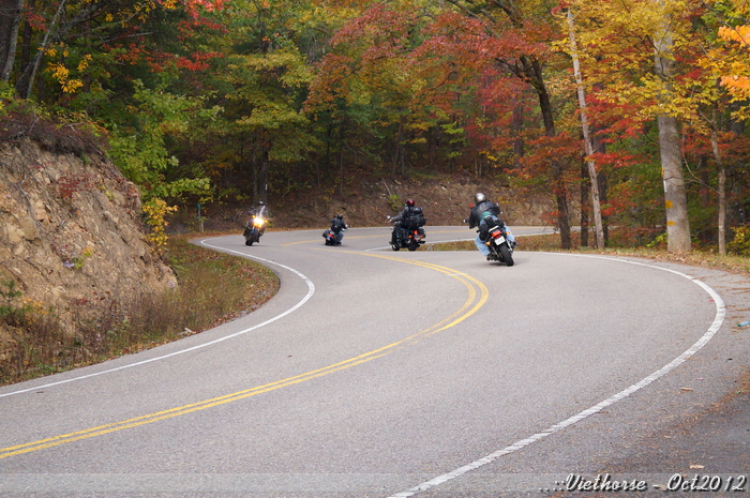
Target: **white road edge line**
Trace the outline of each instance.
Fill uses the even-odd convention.
[[[284,312],[259,324],[243,330],[205,343],[157,357],[90,374],[28,388],[7,393],[0,394],[0,398],[24,393],[82,380],[127,369],[158,361],[213,345],[247,333],[267,325],[288,315],[300,308],[311,298],[315,291],[315,287],[312,281],[299,271],[279,263],[232,250],[210,245],[206,241],[211,239],[200,240],[201,244],[221,251],[234,253],[243,257],[259,260],[265,264],[274,265],[289,271],[300,277],[308,285],[308,291],[301,301]]]
[[[705,283],[684,273],[674,270],[653,265],[610,257],[559,253],[544,253],[559,255],[579,257],[589,257],[603,259],[653,268],[673,273],[688,279],[700,286],[709,294],[716,304],[716,315],[712,324],[704,335],[687,350],[665,366],[638,382],[594,406],[579,413],[542,431],[466,465],[422,483],[408,490],[391,495],[387,498],[408,498],[428,489],[441,485],[488,464],[505,455],[512,453],[578,422],[608,407],[641,389],[673,370],[688,359],[709,342],[722,326],[726,313],[725,305],[718,293]]]

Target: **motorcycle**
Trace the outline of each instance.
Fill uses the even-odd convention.
[[[491,259],[501,262],[504,262],[509,267],[515,265],[512,257],[513,249],[513,244],[510,243],[507,238],[507,227],[504,225],[501,226],[496,224],[489,228],[487,237],[485,244],[489,247]]]
[[[256,242],[258,242],[265,230],[266,220],[262,215],[255,215],[246,225],[243,234],[246,245],[251,246]]]
[[[336,235],[333,231],[331,228],[327,229],[323,232],[323,236],[325,240],[325,245],[330,246],[336,245],[340,245],[341,243],[336,239]]]
[[[402,248],[406,248],[410,251],[414,251],[421,245],[425,243],[425,233],[423,228],[405,228],[398,226],[392,226],[390,230],[398,232],[395,238],[395,242],[393,242],[394,239],[392,235],[390,244],[393,251],[397,251]]]
[[[340,233],[339,231],[340,236],[337,236],[337,233],[331,228],[326,229],[322,234],[325,240],[325,245],[330,246],[336,246],[341,245],[341,239],[343,239],[343,231],[347,229],[347,227],[342,227]]]

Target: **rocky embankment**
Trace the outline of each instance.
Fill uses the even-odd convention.
[[[66,335],[75,335],[74,321],[96,316],[96,310],[117,305],[124,300],[175,285],[174,273],[158,258],[153,255],[140,219],[140,196],[136,187],[124,178],[118,169],[99,152],[90,150],[64,154],[48,151],[30,138],[0,143],[0,308],[6,315],[18,309],[54,316]],[[0,362],[6,358],[18,333],[0,319]]]

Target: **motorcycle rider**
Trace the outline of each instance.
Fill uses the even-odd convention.
[[[478,226],[479,232],[474,242],[478,250],[489,260],[491,259],[491,252],[485,243],[490,226],[497,224],[498,226],[505,227],[508,241],[512,247],[516,247],[517,243],[511,231],[499,217],[501,212],[498,204],[487,199],[483,193],[477,193],[474,198],[475,204],[471,209],[468,221],[470,230]]]
[[[421,227],[426,223],[426,221],[421,207],[416,207],[414,199],[408,199],[405,204],[403,211],[397,215],[390,219],[394,226],[392,233],[391,245],[399,244],[401,234],[403,229],[418,229],[421,236],[425,233]]]
[[[252,208],[247,212],[252,216],[259,216],[265,218],[266,218],[267,208],[267,207],[263,201],[259,201],[259,206],[256,208]]]
[[[340,245],[344,235],[344,230],[348,229],[349,227],[344,221],[342,214],[338,214],[332,219],[330,231],[334,234],[335,245]],[[323,235],[325,238],[327,235],[327,231]]]
[[[252,208],[247,212],[252,218],[247,222],[247,226],[251,227],[253,223],[253,218],[258,217],[264,219],[266,222],[265,224],[264,222],[260,228],[260,234],[262,235],[265,231],[267,223],[267,220],[270,213],[267,208],[267,207],[263,201],[259,201],[259,206],[256,208]]]

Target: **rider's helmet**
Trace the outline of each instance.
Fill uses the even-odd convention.
[[[415,201],[412,199],[408,199],[406,203],[407,206],[410,207],[414,207],[415,205]]]
[[[474,199],[476,204],[477,203],[478,204],[485,201],[486,200],[486,196],[482,193],[477,193]]]
[[[343,220],[343,216],[342,214],[338,214],[336,217],[337,219],[342,220]]]

